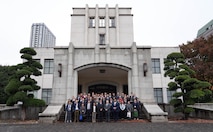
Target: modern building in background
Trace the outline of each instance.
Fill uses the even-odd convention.
[[[55,47],[56,39],[55,35],[52,33],[44,23],[34,23],[33,25],[32,23],[31,30],[30,46],[31,47]]]
[[[206,39],[211,35],[213,35],[213,20],[212,20],[209,22],[200,29],[199,29],[197,34],[197,38],[204,37]]]

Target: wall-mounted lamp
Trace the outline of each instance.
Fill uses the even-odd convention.
[[[63,76],[62,75],[62,64],[60,62],[58,65],[58,69],[59,77]]]
[[[144,75],[145,77],[148,70],[148,68],[147,63],[143,63],[143,69]]]

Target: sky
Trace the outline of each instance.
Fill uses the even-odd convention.
[[[18,52],[24,47],[29,47],[31,27],[32,23],[44,23],[52,32],[56,37],[56,46],[68,46],[70,41],[71,21],[72,7],[85,7],[86,3],[90,7],[95,7],[97,3],[101,7],[105,7],[107,3],[109,7],[115,7],[117,3],[119,7],[132,7],[134,34],[134,40],[137,45],[148,45],[154,47],[163,47],[165,46],[170,47],[179,46],[195,39],[199,29],[213,19],[213,0],[1,0],[0,5],[0,65],[15,65],[23,62],[20,58],[21,54]]]

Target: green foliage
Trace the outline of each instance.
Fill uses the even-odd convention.
[[[22,101],[25,107],[27,104],[32,105],[34,101],[35,105],[42,104],[44,103],[39,103],[39,101],[37,100],[33,100],[33,98],[32,94],[28,95],[27,94],[28,92],[41,89],[39,88],[41,87],[37,85],[37,81],[34,79],[30,77],[35,76],[40,76],[41,74],[40,68],[41,69],[43,68],[41,64],[33,59],[33,56],[36,55],[36,51],[34,49],[30,48],[24,48],[20,50],[20,53],[22,53],[21,58],[26,60],[22,63],[12,67],[15,71],[14,75],[12,76],[11,76],[10,80],[5,89],[5,91],[10,97],[7,101],[7,105],[12,105],[18,102],[18,101]],[[27,100],[32,100],[30,101]]]
[[[29,54],[24,54],[20,57],[23,59],[30,60],[32,59],[32,56]]]
[[[19,87],[19,91],[27,91],[25,92],[29,91],[33,91],[33,87],[30,85],[23,85]]]
[[[174,95],[172,96],[177,98],[183,96],[183,93],[181,92],[176,92],[173,94]]]
[[[7,100],[9,97],[7,93],[5,91],[5,87],[6,87],[8,83],[10,78],[14,75],[15,71],[16,70],[12,67],[14,66],[1,66],[0,64],[0,104],[5,104]]]
[[[20,53],[24,54],[28,54],[32,56],[36,55],[37,54],[35,50],[31,48],[27,48],[29,47],[25,48],[24,48],[20,50]]]
[[[27,98],[27,93],[25,92],[18,91],[20,92],[16,92],[13,97],[13,101],[16,102],[20,101],[24,102]]]
[[[18,80],[14,78],[13,80],[12,78],[5,88],[5,92],[9,95],[13,95],[14,94],[19,90],[17,89],[21,86],[21,82]]]
[[[6,102],[7,106],[12,106],[16,103],[13,98],[13,95],[11,95]]]
[[[184,119],[187,119],[190,112],[194,111],[193,110],[192,108],[187,107],[187,105],[192,105],[197,101],[203,100],[210,96],[213,93],[209,90],[207,90],[211,85],[210,83],[203,81],[201,81],[195,78],[191,78],[194,76],[195,72],[187,66],[185,62],[184,55],[180,53],[175,52],[168,55],[164,62],[165,67],[164,68],[165,72],[164,76],[169,77],[174,80],[172,82],[168,83],[169,90],[176,90],[176,91],[173,95],[174,99],[170,100],[170,104],[174,106],[174,112],[182,112],[184,115]]]
[[[190,107],[186,107],[184,110],[184,113],[188,114],[194,111],[194,109]]]
[[[179,88],[177,84],[174,82],[170,82],[168,83],[169,89],[169,90],[173,91],[178,89]]]
[[[24,106],[30,106],[41,107],[46,105],[45,102],[45,101],[38,99],[33,98],[29,98],[25,103]]]

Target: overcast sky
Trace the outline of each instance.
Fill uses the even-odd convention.
[[[157,46],[177,46],[192,40],[196,38],[197,32],[200,28],[213,19],[213,0],[1,0],[0,5],[0,46],[0,65],[15,65],[22,62],[19,51],[21,48],[29,46],[31,27],[32,23],[45,23],[47,27],[51,30],[56,37],[56,46],[68,46],[70,39],[71,19],[70,15],[73,7],[83,7],[87,4],[91,7],[95,7],[96,4],[104,8],[107,3],[109,7],[115,7],[116,3],[120,7],[132,7],[133,20],[134,26],[134,40],[137,45],[149,45],[154,47]]]

